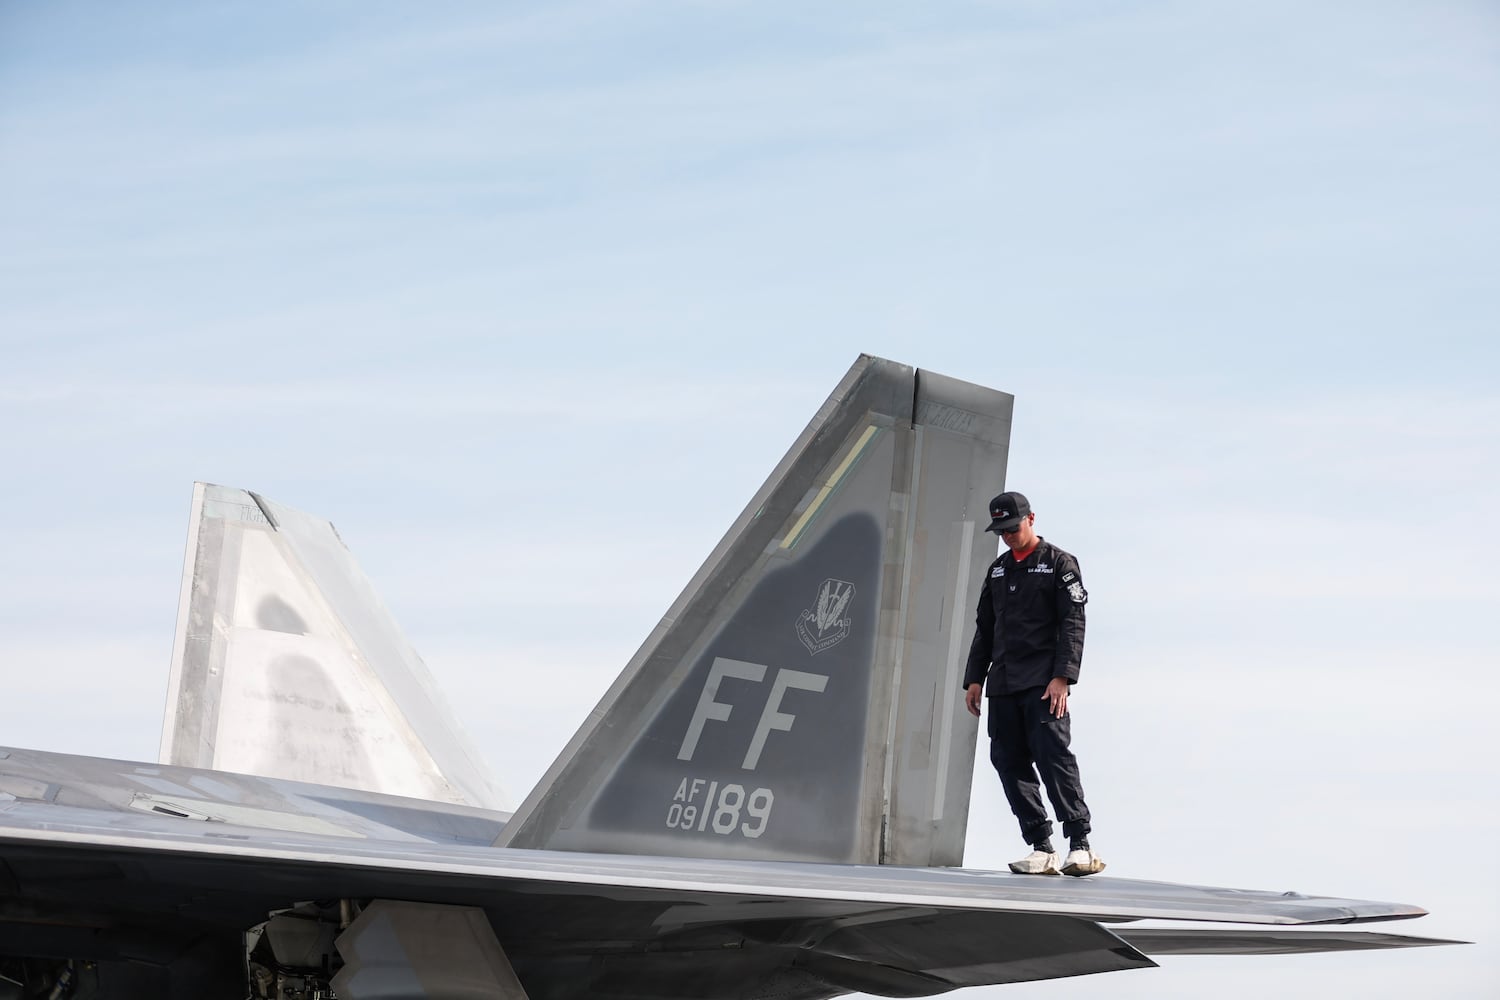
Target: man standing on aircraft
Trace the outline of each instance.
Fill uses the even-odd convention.
[[[966,707],[977,717],[982,693],[987,694],[991,759],[1031,853],[1009,866],[1015,873],[1089,875],[1104,870],[1105,864],[1089,846],[1090,819],[1074,754],[1070,749],[1070,717],[1066,708],[1071,684],[1078,680],[1084,643],[1086,594],[1076,558],[1034,533],[1035,516],[1025,495],[1005,491],[990,501],[991,525],[985,530],[998,533],[1008,549],[988,567],[978,606],[977,625],[964,679]],[[1041,800],[1038,772],[1071,847],[1061,867],[1051,840],[1053,826]]]

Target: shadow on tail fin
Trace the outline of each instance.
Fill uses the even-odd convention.
[[[246,491],[198,482],[195,488],[160,760],[164,763],[222,770],[500,809],[506,806],[487,769],[441,699],[424,664],[408,644],[331,524]]]
[[[954,866],[962,861],[976,727],[960,702],[962,670],[981,574],[997,546],[983,531],[990,497],[1003,486],[1013,399],[1010,395],[861,355],[496,841],[499,846],[645,854]]]

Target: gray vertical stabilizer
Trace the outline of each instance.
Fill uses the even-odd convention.
[[[997,548],[985,532],[989,498],[1003,488],[1012,406],[1011,395],[861,355],[500,835],[500,846],[646,854],[955,866],[962,860],[976,726],[961,704],[960,682],[979,578]]]
[[[199,483],[195,489],[160,757],[163,762],[501,809],[505,805],[485,766],[438,693],[424,664],[403,636],[331,524],[243,490]]]

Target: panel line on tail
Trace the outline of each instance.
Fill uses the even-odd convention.
[[[810,526],[825,503],[835,492],[846,476],[863,456],[867,447],[881,430],[879,426],[872,424],[866,428],[844,459],[834,471],[780,544],[780,549],[795,549],[805,530]]]
[[[961,657],[967,609],[963,603],[970,577],[976,522],[966,519],[953,525],[958,537],[957,556],[958,566],[949,608],[949,634],[944,681],[940,691],[958,692],[959,688],[960,674],[964,661]],[[938,739],[938,762],[931,818],[935,823],[943,818],[948,778],[948,768],[953,739],[954,717],[952,713],[944,710],[940,699],[935,704]]]
[[[920,427],[915,424],[915,386],[919,383],[920,371],[913,376],[914,389],[912,419],[907,431],[912,437],[911,457],[902,498],[900,544],[904,547],[908,544],[916,517],[915,502],[919,494],[920,474],[925,438]],[[887,856],[889,827],[886,820],[893,806],[893,784],[895,780],[895,753],[885,753],[881,787],[882,801],[879,857]],[[913,584],[913,571],[906,564],[907,552],[900,553],[905,570],[901,577],[901,588],[896,620],[897,624],[907,621]],[[892,691],[900,691],[906,666],[906,643],[892,643],[891,654]],[[886,744],[890,746],[896,745],[899,729],[900,698],[890,697],[887,709]]]

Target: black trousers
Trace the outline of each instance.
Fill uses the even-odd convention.
[[[1045,687],[1037,687],[988,698],[988,731],[991,741],[991,761],[999,775],[1002,786],[1026,842],[1033,845],[1050,838],[1054,828],[1043,805],[1038,779],[1038,772],[1065,835],[1070,839],[1090,832],[1090,815],[1085,802],[1076,759],[1070,748],[1070,714],[1054,719],[1047,701],[1042,698]]]

